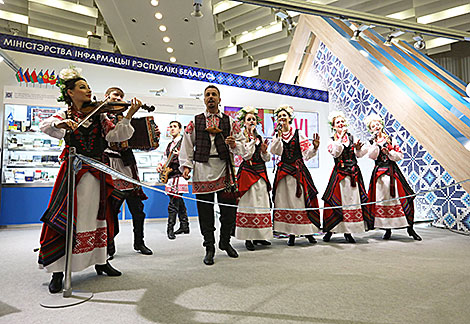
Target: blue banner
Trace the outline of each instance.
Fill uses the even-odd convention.
[[[131,56],[56,43],[5,34],[0,34],[0,48],[20,52],[94,64],[174,77],[231,86],[301,98],[324,102],[328,102],[328,91],[318,90],[287,84],[255,78],[242,76],[234,74],[175,64]]]

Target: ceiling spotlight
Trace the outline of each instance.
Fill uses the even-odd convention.
[[[150,2],[152,6],[155,6],[153,7],[158,6],[159,2],[158,0],[151,0],[151,2]]]
[[[170,62],[175,63],[176,62],[176,58],[174,57],[170,57]]]
[[[426,44],[424,38],[419,34],[414,34],[416,35],[412,38],[415,40],[414,47],[415,49],[420,50],[424,50],[426,48]]]
[[[193,0],[193,3],[194,11],[190,14],[194,17],[203,17],[203,15],[201,11],[202,4],[202,0]]]
[[[171,39],[167,36],[164,36],[163,38],[163,42],[167,43],[170,42]]]
[[[159,20],[162,19],[163,16],[162,13],[158,12],[155,13],[155,18]]]
[[[395,37],[392,35],[388,35],[384,43],[385,46],[392,46],[392,39]]]
[[[173,53],[174,49],[171,47],[167,47],[166,51],[169,53]]]
[[[167,29],[168,28],[164,25],[160,25],[159,28],[160,31],[165,32]]]
[[[87,35],[89,36],[93,35],[93,32],[91,31],[87,31]]]
[[[361,24],[357,29],[353,31],[353,36],[351,38],[352,41],[359,41],[360,34],[365,30],[369,28],[373,28],[371,26],[363,24]]]

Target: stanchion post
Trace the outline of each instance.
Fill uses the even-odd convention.
[[[68,181],[67,182],[68,186],[67,191],[67,215],[66,234],[65,257],[65,273],[64,284],[63,297],[69,297],[72,295],[71,278],[71,262],[72,256],[73,238],[74,216],[74,209],[75,205],[74,201],[75,191],[75,178],[74,163],[76,156],[76,147],[70,147],[69,150],[67,176]]]

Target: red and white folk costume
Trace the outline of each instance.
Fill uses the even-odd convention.
[[[188,187],[188,181],[181,176],[181,172],[178,170],[180,169],[175,167],[177,166],[179,167],[179,161],[178,154],[174,155],[173,159],[170,163],[169,167],[174,171],[170,172],[168,181],[165,186],[165,192],[168,194],[183,194],[189,192]],[[178,134],[168,145],[165,152],[164,158],[165,162],[159,164],[163,166],[164,164],[173,150],[178,146],[179,142],[183,140],[182,136]]]
[[[243,161],[239,168],[237,178],[240,197],[236,218],[235,238],[242,240],[266,240],[273,239],[269,192],[271,188],[267,175],[265,163],[271,160],[270,152],[262,153],[260,149],[263,139],[259,135],[256,137],[250,136],[248,140],[244,145],[244,151],[242,155]],[[247,208],[245,207],[260,207],[258,208]]]
[[[92,265],[99,264],[106,264],[107,256],[106,250],[108,235],[107,223],[112,217],[112,212],[109,204],[109,200],[113,187],[111,176],[105,176],[97,170],[83,163],[82,169],[76,174],[75,206],[76,210],[75,217],[76,221],[74,235],[75,240],[72,254],[71,271],[75,272],[83,270]],[[66,212],[66,202],[63,189],[66,178],[67,160],[64,160],[55,183],[48,209],[42,219],[44,223],[41,235],[41,246],[39,258],[40,266],[45,268],[49,272],[63,272],[65,265],[64,255]],[[129,139],[135,131],[126,117],[115,126],[103,113],[93,117],[72,133],[73,146],[77,147],[77,153],[100,159],[106,147],[104,140],[110,142],[120,142]],[[84,116],[79,113],[73,113],[72,116],[67,116],[67,111],[61,111],[40,123],[40,130],[53,137],[61,139],[66,135],[66,130],[55,128],[54,124],[69,118],[79,123]],[[69,144],[68,142],[62,156],[67,157]]]
[[[367,202],[367,196],[361,172],[357,162],[356,158],[360,158],[367,154],[367,149],[363,147],[359,150],[354,147],[354,139],[352,135],[347,132],[341,139],[335,134],[328,144],[328,152],[335,158],[335,164],[326,190],[322,198],[324,202],[325,207],[355,205],[354,206],[323,210],[323,229],[325,232],[340,233],[360,233],[366,230],[364,221],[369,219],[366,207],[361,207],[360,204]]]
[[[289,131],[282,133],[281,138],[277,134],[273,139],[270,151],[273,154],[281,156],[281,160],[278,164],[273,189],[274,208],[274,222],[273,229],[277,232],[294,235],[310,235],[320,231],[319,210],[301,210],[307,208],[318,208],[317,191],[313,183],[310,173],[304,163],[304,160],[309,160],[315,156],[317,152],[315,148],[305,135],[297,130],[294,130],[289,124]],[[300,209],[298,210],[288,210],[290,209]]]

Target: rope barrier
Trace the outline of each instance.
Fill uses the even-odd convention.
[[[296,211],[303,211],[324,210],[351,207],[357,207],[385,202],[387,202],[419,196],[432,192],[439,191],[465,183],[470,181],[470,179],[466,179],[449,185],[438,188],[417,192],[411,195],[404,196],[372,202],[336,206],[312,208],[281,208],[261,207],[243,206],[244,209],[253,209],[267,211],[283,210]],[[151,186],[131,178],[124,174],[96,160],[79,154],[77,154],[77,158],[100,171],[110,175],[115,178],[118,178],[139,186],[147,188],[151,190],[167,194],[165,191]],[[238,208],[238,205],[225,204],[201,200],[191,197],[170,193],[174,196],[193,201],[213,204],[215,205]]]

